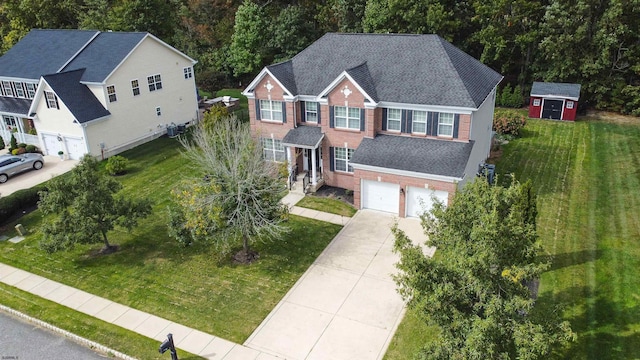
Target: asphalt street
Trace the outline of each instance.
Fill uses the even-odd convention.
[[[0,312],[0,360],[38,360],[42,359],[55,360],[103,360],[107,358],[60,335],[50,331],[38,327],[34,324],[25,321],[3,312]]]

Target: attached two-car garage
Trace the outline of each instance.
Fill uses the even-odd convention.
[[[361,188],[361,203],[363,209],[369,209],[392,213],[398,215],[400,212],[400,200],[401,192],[399,184],[369,180],[363,180]],[[449,192],[416,187],[408,186],[406,188],[405,201],[406,209],[405,213],[407,217],[418,217],[426,210],[430,210],[433,204],[433,197],[447,205]]]
[[[83,139],[70,136],[47,134],[42,133],[42,137],[44,145],[44,149],[47,155],[57,155],[59,151],[63,151],[66,155],[67,158],[77,160],[87,153],[85,143]]]

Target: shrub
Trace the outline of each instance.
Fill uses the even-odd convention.
[[[12,155],[20,155],[26,153],[26,149],[23,147],[19,147],[15,149],[14,149],[11,151]]]
[[[37,132],[35,128],[31,128],[28,132],[28,134],[33,135],[37,135]]]
[[[25,143],[19,143],[18,146],[18,148],[26,148],[27,144]]]
[[[9,150],[12,151],[18,148],[17,141],[14,135],[12,133],[10,141],[10,146]]]
[[[520,113],[516,111],[512,110],[502,110],[498,109],[495,113],[494,118],[494,130],[499,134],[509,134],[515,136],[519,136],[521,130],[526,124],[526,118]]]
[[[29,145],[26,146],[25,149],[27,153],[33,153],[37,152],[37,147],[34,145],[29,144]]]
[[[0,224],[2,224],[12,216],[21,211],[37,205],[39,198],[39,191],[47,191],[47,187],[44,185],[38,185],[28,189],[19,190],[8,196],[0,198]]]
[[[125,173],[128,165],[128,159],[122,156],[116,155],[109,158],[105,167],[106,171],[111,175],[117,175]]]
[[[0,135],[0,150],[3,150],[6,146],[5,142],[4,144],[4,140]]]

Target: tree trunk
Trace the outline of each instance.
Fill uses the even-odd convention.
[[[248,245],[249,240],[248,236],[245,234],[243,234],[243,249],[246,255],[247,254],[248,256],[249,252],[249,243]]]
[[[104,250],[107,251],[112,247],[108,241],[107,237],[106,232],[102,232],[103,239],[104,245]]]

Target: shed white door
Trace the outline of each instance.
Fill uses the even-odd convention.
[[[432,195],[433,197],[447,205],[448,201],[448,192],[445,191],[433,190],[422,188],[409,186],[407,189],[407,206],[406,217],[418,217],[423,213],[430,210],[433,205]]]
[[[77,160],[81,158],[86,152],[84,141],[81,139],[73,138],[69,137],[65,137],[64,141],[68,152],[68,157],[71,159]]]
[[[58,141],[57,136],[48,134],[43,134],[42,136],[44,144],[44,149],[43,149],[46,155],[57,155],[58,151],[62,150],[62,143]]]
[[[376,210],[398,214],[399,212],[399,185],[397,184],[373,181],[367,180],[363,180],[361,193],[362,203],[362,208]]]

